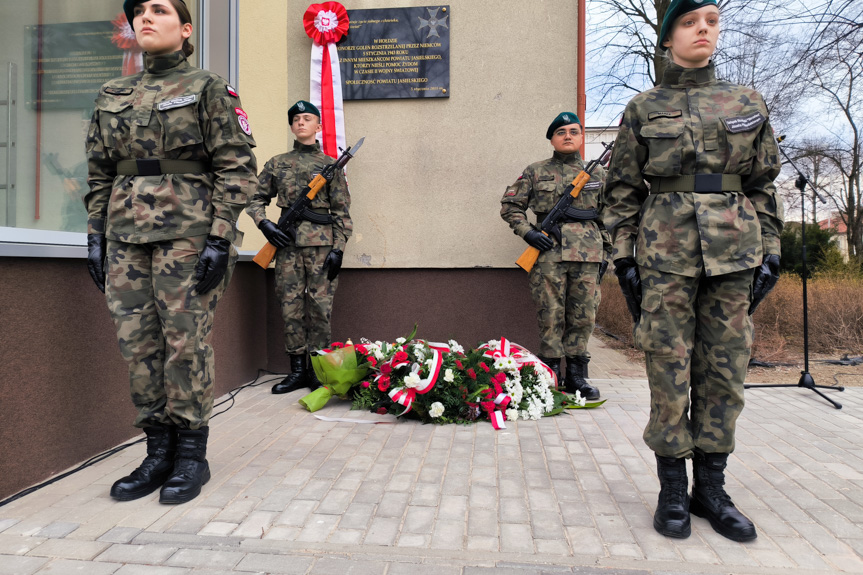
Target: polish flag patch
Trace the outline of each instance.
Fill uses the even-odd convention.
[[[236,106],[235,111],[237,115],[238,122],[241,128],[246,135],[251,135],[251,129],[246,112],[242,109]]]
[[[227,85],[226,87],[227,91],[228,94],[234,97],[239,97],[238,93],[237,92],[231,85]]]

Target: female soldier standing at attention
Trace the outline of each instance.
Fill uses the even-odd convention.
[[[744,381],[752,343],[750,312],[764,298],[778,276],[783,209],[773,183],[780,170],[778,151],[762,97],[753,89],[716,80],[712,58],[720,30],[720,15],[716,0],[673,0],[663,20],[659,41],[670,57],[660,85],[636,96],[628,103],[616,142],[606,183],[604,221],[613,236],[615,270],[635,322],[635,342],[645,353],[651,396],[650,418],[644,433],[645,442],[655,452],[661,489],[653,526],[665,536],[684,538],[690,535],[690,513],[707,518],[717,532],[738,542],[756,539],[755,525],[736,509],[723,487],[727,457],[734,447],[735,422],[744,405]],[[693,457],[693,486],[690,500],[685,460]]]
[[[238,254],[232,245],[242,239],[235,223],[254,187],[256,168],[250,125],[235,90],[217,75],[191,66],[187,59],[193,52],[191,16],[183,0],[125,0],[123,9],[145,54],[145,71],[108,82],[100,89],[86,142],[90,190],[84,199],[88,212],[88,265],[91,276],[105,294],[123,356],[129,364],[132,401],[139,412],[134,425],[143,428],[147,438],[147,456],[138,468],[112,485],[110,495],[119,501],[141,498],[161,487],[160,502],[181,503],[194,499],[211,476],[206,457],[208,422],[212,410],[214,358],[209,341],[216,304],[228,284]]]

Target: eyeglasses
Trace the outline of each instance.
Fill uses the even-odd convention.
[[[580,129],[575,129],[573,128],[568,131],[564,129],[557,130],[554,134],[556,136],[564,136],[568,133],[571,136],[576,137],[581,135],[582,133]]]

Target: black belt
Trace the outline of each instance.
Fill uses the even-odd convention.
[[[651,185],[650,193],[662,193],[681,192],[702,193],[742,192],[741,179],[740,175],[722,174],[698,174],[676,177],[656,177],[648,179]]]
[[[594,221],[598,219],[598,213],[595,208],[585,209],[578,209],[570,206],[565,212],[559,223],[566,223],[590,221]],[[547,213],[537,213],[536,215],[538,224],[541,224],[547,215]]]
[[[324,208],[307,208],[301,213],[301,218],[310,222],[321,225],[332,224],[333,220],[328,210]]]
[[[205,173],[212,171],[206,163],[195,161],[155,159],[139,159],[135,160],[122,160],[117,163],[117,175],[151,176],[167,174]]]

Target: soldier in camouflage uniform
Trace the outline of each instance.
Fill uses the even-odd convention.
[[[275,266],[276,291],[280,301],[285,328],[285,348],[290,360],[292,373],[272,387],[272,393],[281,394],[305,387],[315,389],[319,384],[311,367],[309,352],[329,346],[331,310],[346,243],[352,232],[352,222],[349,214],[350,196],[343,171],[337,170],[333,180],[316,194],[297,229],[295,242],[266,217],[266,207],[275,196],[278,208],[289,208],[315,176],[334,160],[322,153],[315,136],[321,131],[320,112],[308,101],[299,101],[290,108],[288,114],[290,127],[296,138],[292,151],[272,157],[265,165],[258,178],[258,189],[246,210],[271,244],[277,247]]]
[[[214,358],[210,338],[215,308],[230,279],[241,237],[235,223],[253,189],[256,166],[251,131],[236,91],[219,76],[191,66],[187,59],[194,49],[186,40],[192,34],[191,15],[182,0],[125,0],[124,10],[145,53],[145,71],[110,81],[99,92],[86,143],[90,189],[84,199],[88,212],[88,267],[97,286],[105,292],[123,356],[129,364],[132,401],[139,412],[134,424],[147,434],[147,457],[137,470],[113,484],[110,496],[120,500],[138,499],[161,487],[160,502],[179,503],[194,499],[210,477],[206,448],[213,397]]]
[[[566,390],[571,393],[578,392],[589,400],[599,399],[600,391],[586,381],[589,358],[588,341],[594,328],[596,311],[600,302],[599,284],[607,266],[611,250],[610,238],[599,218],[601,190],[604,171],[598,167],[573,203],[560,227],[560,243],[538,231],[529,221],[526,212],[529,207],[533,211],[538,225],[562,196],[566,188],[584,168],[579,150],[583,141],[583,129],[577,116],[569,111],[558,115],[549,126],[546,136],[554,149],[552,158],[530,164],[515,183],[507,188],[502,200],[501,216],[520,237],[541,252],[538,261],[529,274],[530,291],[536,307],[541,340],[540,357],[559,376],[561,356],[566,355]]]
[[[757,537],[754,525],[736,509],[723,488],[726,459],[734,447],[735,422],[744,405],[744,382],[752,341],[751,313],[778,278],[783,207],[773,183],[780,170],[778,150],[762,96],[753,89],[716,80],[711,59],[719,33],[719,12],[715,0],[673,0],[664,19],[660,37],[671,58],[660,85],[635,96],[626,107],[606,180],[604,222],[613,235],[615,270],[635,321],[635,343],[645,354],[651,393],[651,414],[643,437],[656,456],[661,489],[653,526],[671,538],[690,535],[690,512],[708,519],[716,531],[733,540],[746,541]],[[693,458],[694,481],[691,498],[687,493],[686,458]]]

